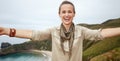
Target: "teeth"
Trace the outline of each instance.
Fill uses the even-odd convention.
[[[69,20],[67,17],[65,20]]]
[[[71,19],[67,18],[64,18],[65,21],[69,21]]]

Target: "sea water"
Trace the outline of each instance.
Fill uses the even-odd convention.
[[[0,61],[49,61],[47,56],[44,55],[40,53],[30,53],[26,52],[23,52],[19,53],[9,54],[4,56],[0,56]]]

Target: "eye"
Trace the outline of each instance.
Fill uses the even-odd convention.
[[[67,13],[65,12],[67,11],[62,11],[63,14]]]
[[[72,13],[71,9],[70,11],[69,9],[68,13]]]

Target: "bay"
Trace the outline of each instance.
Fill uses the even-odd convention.
[[[0,61],[49,61],[47,56],[43,55],[45,54],[38,53],[24,52],[18,52],[20,53],[9,54],[4,56],[0,56]]]

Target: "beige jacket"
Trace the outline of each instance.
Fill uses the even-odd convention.
[[[60,41],[60,36],[59,35],[60,31],[60,27],[56,27],[42,31],[33,31],[32,38],[32,40],[36,40],[34,41],[39,40],[52,40],[52,61],[78,61],[82,61],[82,51],[83,47],[82,49],[83,44],[83,40],[85,39],[92,40],[99,40],[103,39],[100,33],[100,30],[91,30],[87,28],[81,26],[77,26],[76,24],[75,28],[75,32],[74,35],[75,33],[74,41],[72,49],[72,55],[70,59],[71,60],[67,59],[69,58],[67,51],[65,55],[64,54],[61,48]]]

